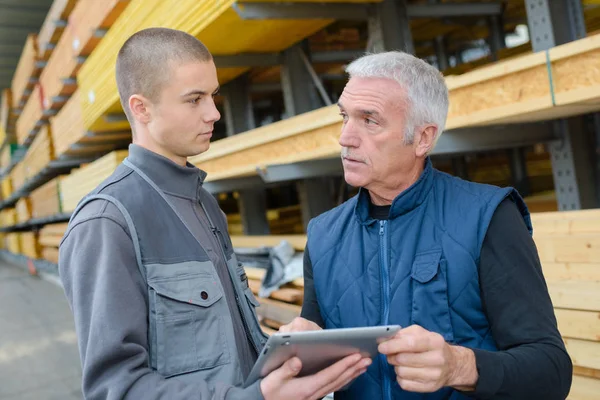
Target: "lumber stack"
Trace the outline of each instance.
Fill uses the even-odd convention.
[[[267,221],[269,225],[270,233],[273,235],[288,235],[302,233],[304,232],[303,220],[302,217],[300,205],[296,205],[292,206],[275,209],[267,210]],[[240,214],[230,213],[232,214],[227,214],[228,228],[230,235],[243,235],[243,226]]]
[[[569,211],[533,214],[534,237],[554,307],[561,333],[564,338],[568,351],[573,361],[575,374],[572,394],[573,398],[582,397],[586,393],[600,393],[600,210]]]
[[[11,232],[13,233],[8,233],[5,235],[6,245],[6,249],[12,253],[15,254],[20,254],[21,252],[21,240],[20,233],[19,233]]]
[[[1,183],[2,197],[3,199],[7,199],[11,196],[12,192],[12,181],[10,176],[8,175],[3,178]]]
[[[35,135],[41,126],[48,118],[48,116],[44,114],[44,108],[43,104],[44,100],[44,95],[42,87],[39,83],[36,83],[33,88],[31,96],[29,97],[23,110],[17,119],[16,128],[17,142],[21,145],[28,145],[30,141]]]
[[[88,59],[79,74],[79,84],[85,94],[83,105],[86,129],[94,130],[97,123],[102,122],[103,116],[111,113],[122,112],[114,77],[115,62],[118,50],[127,38],[135,32],[145,28],[158,26],[182,30],[201,39],[214,55],[228,55],[249,52],[277,52],[285,50],[300,40],[313,34],[334,21],[329,19],[283,20],[270,20],[266,21],[244,20],[235,12],[234,5],[243,7],[243,2],[231,0],[215,1],[179,0],[175,8],[170,2],[156,0],[133,0],[108,33],[97,49]],[[248,67],[218,68],[219,80],[222,85],[245,72]],[[240,33],[228,36],[229,40],[223,42],[223,37],[234,31]]]
[[[550,49],[547,57],[545,52],[520,56],[461,75],[446,77],[450,99],[450,105],[446,129],[497,124],[504,124],[548,120],[593,112],[600,110],[600,75],[590,66],[600,62],[600,35],[594,35],[583,39]],[[210,151],[191,159],[191,163],[208,172],[207,181],[256,175],[257,170],[269,165],[338,157],[340,149],[338,142],[341,124],[337,106],[330,106],[265,126],[212,143]]]
[[[114,151],[83,167],[74,171],[69,175],[61,179],[60,185],[61,203],[63,212],[72,212],[83,197],[93,190],[101,183],[112,174],[118,165],[124,160],[128,153],[125,149],[118,151]]]
[[[17,202],[15,207],[17,215],[17,222],[22,223],[31,220],[31,203],[29,197],[21,197]]]
[[[12,104],[14,109],[22,109],[26,102],[33,88],[34,84],[38,82],[40,73],[44,63],[40,60],[37,44],[37,34],[30,34],[27,39],[13,77],[11,89],[12,89]]]
[[[25,164],[21,162],[18,162],[10,173],[12,183],[13,191],[14,192],[22,188],[25,183],[27,178]]]
[[[64,155],[82,155],[91,154],[109,151],[114,148],[114,143],[121,141],[131,139],[131,134],[129,129],[122,131],[114,131],[115,124],[108,122],[102,123],[97,125],[98,131],[92,132],[86,130],[84,126],[84,122],[81,105],[81,91],[77,89],[57,115],[51,119],[52,137],[56,157]]]
[[[49,165],[51,161],[55,159],[52,143],[52,139],[49,125],[45,125],[44,124],[30,146],[22,162],[24,164],[26,171],[26,178],[31,179],[41,172],[45,168]]]
[[[0,223],[2,227],[7,227],[15,225],[17,222],[17,214],[15,208],[8,208],[0,211]]]
[[[16,119],[16,115],[12,106],[12,95],[10,89],[7,88],[1,91],[0,108],[0,143],[3,143],[8,138],[12,137],[14,133],[14,124]]]
[[[25,256],[31,259],[40,259],[40,247],[37,232],[31,231],[20,233],[21,253]]]
[[[12,144],[6,144],[5,146],[0,153],[0,168],[6,168],[12,163],[14,154],[19,148],[19,146],[11,143]]]
[[[45,61],[49,59],[55,48],[64,30],[67,23],[67,20],[75,5],[78,0],[54,0],[43,23],[37,38],[37,42],[40,58]]]
[[[268,298],[257,298],[261,306],[257,308],[257,312],[261,325],[266,334],[270,334],[278,330],[281,326],[290,322],[296,317],[300,315],[303,298],[303,284],[301,279],[282,286],[279,290],[274,291]],[[265,274],[265,270],[258,268],[251,268],[245,267],[248,278],[248,284],[253,293],[257,296],[261,285],[261,282]]]
[[[58,224],[52,224],[44,226],[40,231],[39,238],[39,242],[41,249],[41,255],[43,259],[56,264],[58,263],[59,253],[58,249],[63,236],[67,229],[68,223],[62,223]]]
[[[30,194],[32,218],[41,218],[56,215],[62,213],[62,209],[60,199],[60,183],[63,177],[64,176],[59,176],[36,189]]]

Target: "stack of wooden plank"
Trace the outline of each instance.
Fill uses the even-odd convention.
[[[239,16],[234,7],[242,3],[235,0],[210,1],[180,0],[174,8],[173,3],[160,0],[132,0],[129,6],[117,21],[93,54],[88,59],[80,71],[78,80],[80,87],[86,95],[83,100],[85,126],[87,130],[95,130],[96,124],[103,121],[103,115],[121,111],[114,75],[115,63],[118,50],[130,35],[144,28],[159,26],[182,30],[201,39],[214,55],[228,55],[249,52],[280,52],[332,23],[332,19],[246,20]],[[223,84],[247,71],[248,67],[218,68],[219,82]],[[370,2],[375,0],[353,0],[353,2]],[[232,32],[239,32],[234,35],[228,35]],[[229,37],[225,42],[223,36]]]
[[[8,137],[12,137],[14,134],[14,126],[16,118],[16,115],[13,110],[12,103],[12,95],[10,89],[7,88],[1,91],[0,108],[0,143],[3,143]]]
[[[14,254],[21,254],[21,233],[12,232],[11,233],[7,233],[5,236],[6,244],[6,249],[10,252]]]
[[[0,168],[6,168],[12,163],[14,154],[16,153],[19,148],[20,147],[16,144],[12,143],[7,143],[0,153]]]
[[[15,208],[8,208],[6,209],[0,210],[0,225],[3,227],[7,227],[15,225],[17,222],[17,214]]]
[[[12,181],[10,175],[8,175],[3,178],[1,183],[2,197],[4,199],[8,199],[12,193]]]
[[[16,204],[17,220],[18,223],[28,222],[31,218],[31,203],[29,197],[23,197],[18,200]]]
[[[75,170],[69,175],[64,177],[60,183],[61,203],[63,212],[70,212],[74,210],[81,199],[94,189],[114,172],[116,168],[129,153],[125,150],[121,150],[112,152],[89,164],[79,169]]]
[[[114,0],[104,1],[84,0],[74,1],[57,0],[58,7],[62,7],[63,18],[68,20],[66,27],[60,36],[56,38],[57,43],[42,74],[40,79],[46,95],[45,102],[45,109],[59,110],[63,106],[66,97],[70,96],[76,89],[76,82],[77,72],[85,60],[86,56],[90,55],[102,38],[105,30],[109,29],[128,3],[129,0]]]
[[[13,77],[11,89],[12,89],[12,100],[14,109],[19,110],[24,107],[34,86],[39,80],[39,76],[43,67],[43,63],[40,58],[37,43],[37,35],[31,33],[27,39]]]
[[[574,365],[574,373],[573,388],[571,394],[572,398],[594,398],[585,396],[597,395],[600,391],[600,209],[591,210],[533,214],[534,238],[539,254],[561,332]]]
[[[60,183],[63,177],[64,176],[59,176],[43,185],[31,193],[30,198],[31,202],[32,218],[41,218],[56,215],[62,213],[62,210],[60,198]]]
[[[40,246],[38,238],[38,233],[33,231],[29,231],[20,233],[21,254],[31,259],[40,259]]]
[[[54,154],[50,129],[50,125],[43,125],[30,146],[22,162],[24,164],[26,171],[26,178],[30,179],[34,177],[50,164],[50,162],[55,159]]]
[[[17,120],[16,129],[17,142],[21,145],[28,145],[39,129],[48,119],[48,116],[44,114],[44,108],[43,104],[44,100],[44,94],[42,86],[37,82],[32,89],[32,93]]]
[[[39,53],[40,57],[45,61],[49,59],[55,48],[65,29],[69,15],[70,15],[77,1],[78,0],[54,0],[40,29],[37,40]]]
[[[114,143],[130,139],[131,135],[128,127],[125,131],[114,131],[115,125],[109,122],[97,125],[98,131],[90,132],[85,129],[84,124],[81,106],[81,95],[80,90],[76,90],[61,110],[55,117],[51,119],[52,135],[55,152],[56,156],[67,155],[77,155],[94,154],[108,151],[114,148]]]
[[[39,240],[42,258],[57,265],[59,256],[59,251],[58,249],[63,236],[67,229],[68,223],[62,223],[58,224],[52,224],[44,226],[40,231]]]
[[[285,235],[303,233],[304,231],[303,223],[300,206],[296,205],[277,209],[267,210],[267,220],[269,225],[270,233],[273,235]],[[232,235],[241,235],[244,233],[242,224],[241,215],[237,213],[231,213],[227,215],[229,233]]]
[[[10,173],[12,184],[13,192],[18,190],[22,188],[25,183],[27,178],[25,164],[21,162],[18,162]]]

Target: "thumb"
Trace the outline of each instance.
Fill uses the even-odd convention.
[[[302,361],[297,357],[293,357],[284,363],[280,369],[281,373],[280,377],[284,380],[292,378],[298,375],[302,367]]]

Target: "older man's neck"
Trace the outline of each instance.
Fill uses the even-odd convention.
[[[391,205],[394,199],[400,195],[403,192],[412,186],[419,178],[424,169],[422,164],[418,163],[419,166],[412,170],[409,174],[405,174],[403,179],[398,179],[386,185],[387,182],[382,182],[382,184],[368,188],[371,200],[372,203],[377,206],[382,206]]]

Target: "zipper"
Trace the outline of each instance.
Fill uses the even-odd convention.
[[[387,241],[387,220],[381,220],[380,223],[379,235],[380,249],[380,265],[381,287],[382,298],[381,319],[383,325],[388,325],[389,321],[389,273]],[[388,364],[386,358],[382,355],[380,355],[380,363],[382,367],[384,399],[387,400],[391,400],[391,383],[388,371]]]
[[[240,301],[239,297],[234,280],[231,274],[232,273],[228,265],[227,260],[227,256],[225,251],[228,247],[222,233],[213,223],[204,205],[200,202],[199,202],[209,223],[210,230],[214,234],[216,238],[222,253],[230,278],[234,287],[234,293],[236,302],[242,321],[245,333],[247,338],[252,345],[256,352],[256,354],[260,354],[260,350],[256,344],[250,333],[250,330],[242,307]]]

